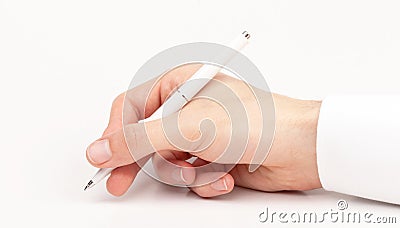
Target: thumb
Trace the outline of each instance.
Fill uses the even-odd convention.
[[[100,168],[112,168],[127,165],[136,162],[145,157],[159,150],[174,149],[173,147],[164,136],[162,127],[161,120],[157,120],[144,123],[129,124],[108,134],[102,136],[101,138],[90,144],[86,151],[86,156],[89,162],[94,166]]]

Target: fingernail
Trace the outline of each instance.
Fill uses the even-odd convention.
[[[179,182],[179,183],[184,182],[185,184],[187,180],[186,179],[184,175],[183,168],[178,168],[180,169],[175,169],[172,173],[172,175],[173,179]]]
[[[221,179],[211,184],[211,187],[216,190],[219,191],[227,191],[228,189],[227,183],[226,182],[224,178],[222,179]]]
[[[111,159],[112,155],[108,139],[102,139],[104,140],[96,141],[89,146],[88,151],[88,156],[89,158],[93,163],[98,164],[103,163]]]

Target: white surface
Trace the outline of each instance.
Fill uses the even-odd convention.
[[[400,214],[398,206],[319,191],[269,194],[241,189],[219,199],[203,200],[184,190],[164,186],[141,175],[127,195],[119,199],[107,195],[101,185],[91,192],[82,192],[83,186],[96,169],[89,166],[84,153],[86,146],[93,140],[99,137],[107,122],[110,105],[114,97],[127,87],[134,73],[148,59],[162,50],[182,43],[200,41],[226,43],[239,31],[245,29],[252,33],[252,42],[244,53],[264,72],[272,91],[300,98],[322,98],[331,93],[395,93],[399,92],[400,58],[399,1],[375,1],[349,0],[327,1],[314,0],[270,1],[213,1],[209,0],[157,1],[103,1],[95,0],[43,1],[0,0],[0,101],[2,106],[0,140],[2,162],[0,167],[2,226],[49,226],[55,224],[66,227],[72,225],[87,226],[93,221],[93,227],[145,224],[188,226],[240,226],[269,225],[258,223],[258,213],[267,206],[291,211],[324,210],[336,207],[336,201],[341,198],[347,199],[351,208],[359,208],[387,216]]]
[[[317,160],[319,177],[323,188],[328,190],[385,202],[400,204],[400,183],[395,181],[400,171],[400,146],[399,142],[400,118],[400,95],[347,95],[345,96],[328,96],[322,103],[318,122],[317,147]]]

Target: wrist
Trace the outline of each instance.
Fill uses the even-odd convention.
[[[320,188],[321,184],[319,178],[317,165],[316,152],[317,128],[321,101],[301,100],[274,94],[275,111],[276,121],[276,128],[274,141],[266,162],[268,166],[284,167],[286,171],[285,175],[280,178],[286,183],[284,189],[291,190],[306,190]]]
[[[299,114],[299,124],[303,134],[302,134],[301,138],[302,138],[300,147],[307,153],[312,154],[316,154],[316,148],[317,130],[319,114],[322,101],[304,101],[303,107]]]
[[[303,159],[302,164],[304,164],[303,171],[305,175],[304,181],[304,185],[305,189],[313,189],[321,187],[321,183],[319,177],[317,163],[317,153],[316,149],[317,135],[317,129],[320,110],[321,105],[322,101],[302,101],[303,103],[301,108],[299,111],[299,117],[298,122],[300,130],[299,140],[293,140],[297,143],[296,147],[300,149]]]

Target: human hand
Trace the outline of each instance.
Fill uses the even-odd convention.
[[[87,158],[92,165],[100,168],[117,167],[111,174],[107,182],[107,188],[110,193],[117,196],[124,194],[132,183],[140,169],[141,165],[151,157],[156,172],[162,181],[170,184],[183,185],[188,185],[192,191],[203,197],[211,197],[229,193],[235,185],[263,191],[298,190],[307,190],[321,187],[317,170],[315,149],[316,139],[316,129],[320,105],[320,101],[307,101],[294,99],[279,95],[273,94],[275,110],[275,136],[267,158],[255,172],[249,173],[248,167],[258,146],[258,140],[264,127],[260,124],[263,120],[257,109],[257,99],[262,98],[265,92],[255,88],[251,88],[245,83],[239,80],[219,73],[214,79],[233,91],[246,109],[247,113],[249,141],[245,150],[235,151],[226,151],[227,156],[215,163],[216,159],[221,156],[229,142],[231,134],[229,114],[219,105],[209,99],[195,99],[188,103],[177,115],[141,124],[136,124],[138,120],[146,118],[152,114],[165,100],[175,87],[182,83],[197,70],[197,66],[187,66],[173,70],[157,81],[152,80],[129,91],[117,97],[113,104],[109,123],[101,138],[89,146],[87,152]],[[212,120],[214,133],[213,143],[201,151],[195,152],[178,148],[164,135],[163,122],[172,123],[179,126],[180,134],[189,142],[193,142],[202,137],[204,132],[199,129],[199,123],[205,119]],[[195,167],[203,166],[210,162],[214,164],[233,164],[231,170],[208,169],[204,172],[199,173]],[[209,94],[218,93],[211,82],[200,93]],[[233,101],[232,97],[227,96],[221,102],[225,105]],[[197,157],[193,163],[185,161],[193,156]],[[198,148],[202,145],[194,146],[189,143],[188,148]],[[215,178],[211,183],[201,180]],[[121,114],[124,113],[124,125]],[[252,90],[259,95],[254,96]],[[238,158],[238,152],[243,155]],[[268,153],[267,146],[264,153]]]

